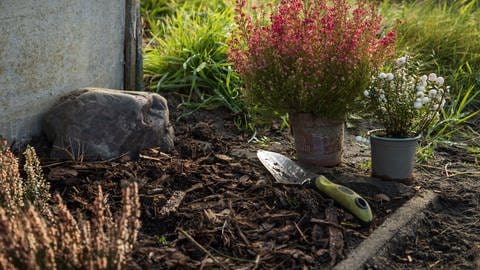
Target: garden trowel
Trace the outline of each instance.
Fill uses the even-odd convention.
[[[274,177],[277,182],[284,184],[307,185],[315,186],[319,190],[330,197],[339,204],[363,222],[367,223],[372,221],[373,217],[371,209],[367,201],[351,189],[347,187],[333,183],[324,176],[315,174],[307,171],[285,156],[278,153],[261,150],[257,150],[257,156],[261,162]]]

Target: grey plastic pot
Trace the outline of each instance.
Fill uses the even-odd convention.
[[[404,180],[413,179],[413,172],[415,161],[416,148],[421,137],[420,135],[416,137],[408,138],[394,138],[382,137],[374,134],[370,136],[371,148],[371,162],[372,176],[378,177],[387,180]]]

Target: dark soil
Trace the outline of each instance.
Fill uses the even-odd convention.
[[[387,269],[429,267],[438,268],[455,266],[471,270],[479,264],[480,239],[479,174],[471,171],[473,167],[478,168],[478,161],[466,155],[464,160],[457,160],[457,153],[447,153],[433,166],[418,167],[415,185],[409,187],[397,184],[373,185],[358,183],[356,179],[379,181],[369,177],[368,165],[369,149],[354,142],[352,133],[346,135],[345,162],[339,167],[321,169],[323,173],[333,181],[338,181],[354,189],[370,202],[376,218],[370,225],[363,224],[318,191],[303,187],[277,184],[256,157],[256,151],[261,148],[281,153],[294,158],[292,138],[287,131],[275,127],[262,133],[268,140],[248,143],[250,136],[237,130],[229,113],[218,111],[196,113],[175,123],[176,151],[166,154],[156,149],[145,149],[136,161],[125,157],[106,162],[53,162],[43,157],[44,170],[54,190],[60,192],[71,208],[83,208],[93,201],[98,185],[102,186],[114,208],[119,204],[121,187],[125,181],[138,181],[142,207],[142,227],[136,247],[128,263],[128,269],[203,269],[231,268],[236,269],[315,269],[330,268],[343,258],[376,228],[396,209],[421,189],[432,189],[439,193],[441,200],[426,213],[427,217],[414,238],[406,240],[394,253],[369,264],[370,268]],[[172,103],[172,122],[178,116]]]

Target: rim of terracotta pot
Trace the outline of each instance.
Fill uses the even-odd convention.
[[[317,115],[311,112],[290,112],[288,113],[289,117],[309,117],[321,120],[326,122],[337,123],[343,123],[346,121],[343,119],[331,118],[320,115]]]

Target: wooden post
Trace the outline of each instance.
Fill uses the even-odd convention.
[[[140,11],[140,0],[125,0],[125,27],[124,50],[124,56],[125,60],[124,67],[124,89],[129,90],[143,90],[143,69],[142,46],[142,31]]]

